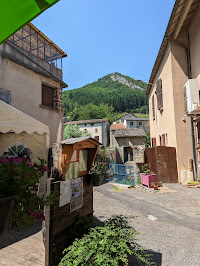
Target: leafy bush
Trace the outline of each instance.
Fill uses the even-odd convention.
[[[55,193],[48,196],[38,197],[36,192],[41,178],[44,174],[44,172],[49,171],[46,165],[44,160],[40,160],[40,164],[32,164],[31,161],[24,158],[13,158],[6,159],[8,158],[0,158],[0,198],[16,195],[17,199],[14,206],[12,220],[19,226],[26,227],[37,221],[41,221],[45,219],[43,212],[43,207],[46,205],[51,205],[57,196]]]
[[[151,172],[149,168],[149,164],[147,163],[145,164],[141,167],[142,171],[142,173],[148,174],[152,173]]]
[[[91,173],[95,175],[100,176],[101,179],[106,179],[108,178],[110,173],[109,170],[109,163],[107,161],[106,154],[104,154],[104,150],[99,150],[96,156],[94,164],[92,168],[91,169]]]
[[[83,236],[81,239],[76,239],[73,244],[63,251],[64,256],[58,266],[85,265],[100,265],[104,266],[109,265],[118,266],[120,260],[125,266],[128,262],[128,256],[134,254],[138,261],[143,262],[147,265],[151,265],[147,254],[138,245],[133,242],[137,233],[133,228],[129,226],[127,220],[128,216],[116,215],[104,222],[103,226],[99,226],[90,229],[88,234]]]

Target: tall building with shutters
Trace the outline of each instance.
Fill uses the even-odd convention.
[[[62,139],[62,124],[63,119],[62,106],[62,89],[68,85],[63,80],[62,59],[68,55],[64,52],[37,28],[33,24],[29,23],[22,28],[1,45],[0,46],[0,100],[1,100],[14,107],[26,114],[48,126],[50,131],[50,147],[52,147]]]
[[[198,149],[200,143],[198,121],[200,121],[200,111],[189,115],[186,109],[190,97],[187,98],[184,92],[186,88],[186,83],[195,80],[195,87],[197,98],[192,104],[196,110],[200,110],[199,105],[200,73],[200,53],[199,49],[200,45],[200,2],[197,0],[176,0],[174,6],[165,34],[152,71],[147,89],[147,93],[149,97],[149,116],[151,140],[152,146],[162,146],[175,147],[176,149],[178,174],[179,182],[182,182],[183,173],[187,172],[187,176],[199,176],[199,154]],[[191,85],[189,92],[193,89]]]

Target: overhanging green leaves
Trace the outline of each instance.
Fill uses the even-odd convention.
[[[45,10],[50,7],[54,4],[60,0],[5,0],[1,0],[0,3],[0,44],[17,31],[23,26],[32,20],[40,14]]]

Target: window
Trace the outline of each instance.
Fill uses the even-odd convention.
[[[156,147],[156,138],[152,138],[152,147]]]
[[[91,126],[94,126],[94,123],[91,123]]]
[[[124,147],[124,163],[125,163],[129,161],[133,161],[133,148],[129,147]]]
[[[133,122],[130,122],[130,125],[133,126]]]
[[[54,108],[54,101],[55,89],[44,84],[42,84],[42,105],[48,107]]]
[[[162,79],[159,79],[156,84],[156,88],[157,102],[157,106],[158,110],[162,110],[163,106],[163,102],[162,87]]]
[[[165,134],[162,134],[162,146],[166,146],[165,138]]]
[[[139,127],[143,126],[143,122],[139,121],[138,124]]]
[[[155,117],[155,107],[154,98],[154,94],[152,97],[152,113],[154,119]]]
[[[32,157],[32,153],[30,149],[29,150],[28,146],[23,143],[19,142],[15,142],[15,143],[10,144],[6,149],[3,154],[2,157],[4,158],[19,157],[23,157],[27,159],[31,159]]]
[[[115,130],[112,130],[112,134],[115,134]]]
[[[98,129],[96,127],[95,129],[95,133],[98,133]]]
[[[98,141],[99,141],[99,136],[94,136],[94,139]]]
[[[0,89],[0,100],[1,100],[6,103],[9,104],[11,103],[10,91],[9,90],[5,90],[1,88]]]
[[[84,125],[87,126],[87,124]]]

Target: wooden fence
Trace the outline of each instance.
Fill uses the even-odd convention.
[[[158,181],[160,181],[163,183],[178,183],[177,161],[176,158],[176,150],[174,147],[158,146],[157,147],[153,147],[145,150],[145,162],[150,164],[150,168],[151,170],[158,175]]]

